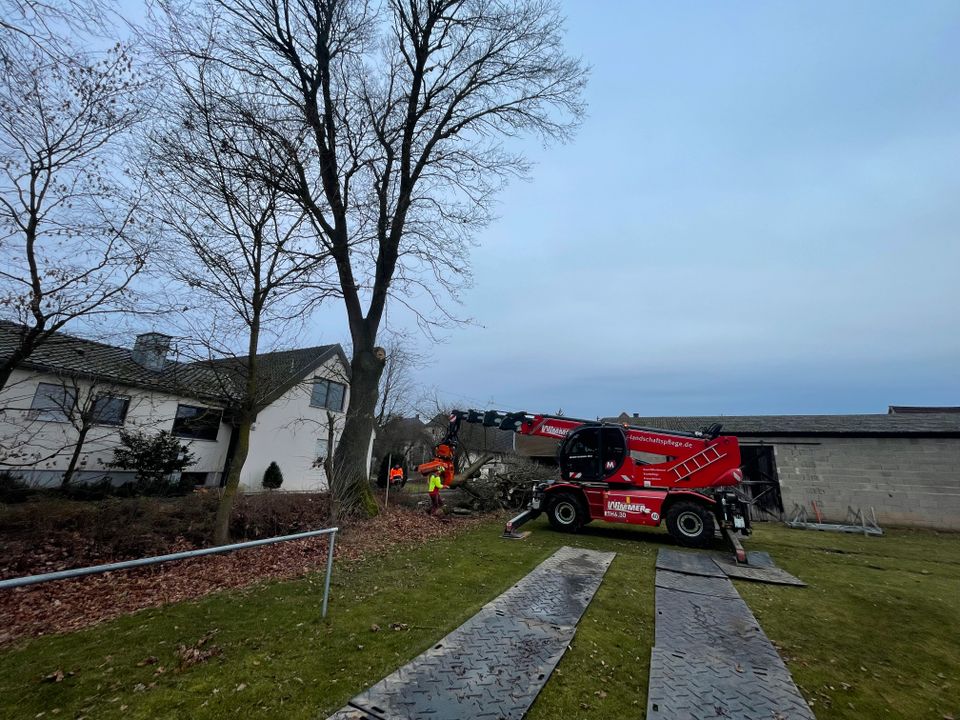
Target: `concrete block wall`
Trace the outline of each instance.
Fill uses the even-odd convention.
[[[790,517],[795,503],[803,504],[812,518],[811,500],[817,501],[825,520],[843,522],[849,506],[867,511],[873,506],[880,524],[910,526],[960,531],[960,438],[762,438],[764,444],[773,445],[785,512]],[[741,438],[742,443],[759,444],[761,438]]]

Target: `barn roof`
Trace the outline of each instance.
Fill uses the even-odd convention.
[[[691,431],[716,423],[722,424],[722,433],[740,436],[813,436],[960,436],[960,414],[946,412],[938,413],[923,413],[881,414],[807,415],[696,416],[621,416],[604,420],[657,429]]]

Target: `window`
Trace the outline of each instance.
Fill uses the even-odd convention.
[[[121,426],[124,424],[130,400],[128,396],[98,395],[94,400],[92,411],[92,422],[101,425]]]
[[[317,377],[314,381],[310,402],[311,407],[326,408],[338,412],[342,412],[346,387],[343,384]]]
[[[48,383],[39,383],[31,404],[31,413],[36,419],[48,421],[63,422],[68,421],[68,415],[76,406],[76,392],[74,388],[68,388],[63,385]]]
[[[216,441],[223,410],[178,404],[171,434],[178,437]]]

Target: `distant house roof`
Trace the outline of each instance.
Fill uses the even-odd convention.
[[[888,414],[901,414],[930,413],[934,414],[951,413],[960,413],[960,407],[928,406],[896,406],[892,405],[888,407]]]
[[[960,436],[960,413],[925,413],[833,415],[781,415],[733,416],[628,417],[606,418],[606,421],[670,430],[691,431],[716,423],[722,424],[722,433],[740,436]]]
[[[167,360],[160,371],[150,370],[134,360],[132,350],[84,339],[58,332],[50,336],[22,365],[28,369],[98,379],[106,382],[225,403],[237,396],[238,383],[245,375],[246,359],[230,358],[185,363]],[[259,354],[261,386],[265,389],[263,403],[267,405],[331,357],[339,354],[347,370],[349,365],[340,345],[325,345],[294,350]],[[17,345],[21,326],[0,320],[0,358],[8,356]]]

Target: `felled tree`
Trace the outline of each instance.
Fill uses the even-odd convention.
[[[264,488],[271,489],[278,489],[281,487],[283,480],[283,475],[278,465],[275,461],[270,463],[264,474],[262,483]]]

